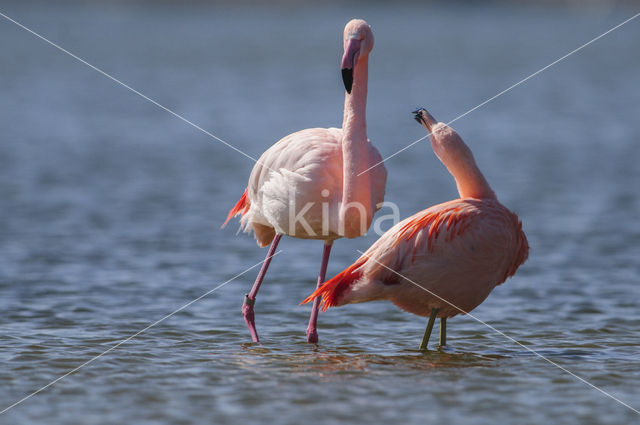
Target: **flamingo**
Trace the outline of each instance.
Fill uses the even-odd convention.
[[[460,198],[436,205],[419,212],[395,225],[381,236],[357,261],[313,292],[303,303],[322,296],[322,309],[354,303],[378,300],[389,300],[403,310],[421,316],[430,316],[420,349],[425,350],[436,318],[440,318],[440,346],[446,345],[446,319],[461,313],[468,313],[484,301],[493,289],[515,273],[528,257],[528,243],[519,218],[499,202],[494,192],[477,166],[471,151],[456,132],[444,123],[438,122],[423,108],[414,112],[416,120],[429,131],[433,150],[455,179]]]
[[[251,291],[245,295],[242,311],[253,341],[259,342],[254,319],[254,306],[257,294],[282,235],[298,238],[323,240],[324,244],[320,270],[316,288],[324,282],[331,248],[334,240],[343,237],[354,238],[365,234],[371,224],[373,216],[383,203],[386,181],[386,169],[380,165],[370,172],[360,174],[372,165],[381,162],[381,155],[366,137],[366,106],[368,71],[368,58],[374,44],[372,29],[364,20],[354,19],[346,24],[343,35],[344,54],[340,63],[345,90],[344,116],[342,128],[314,128],[302,130],[284,137],[263,153],[252,170],[247,187],[237,204],[231,209],[223,228],[234,215],[242,214],[241,224],[245,232],[253,232],[260,248],[271,244]],[[318,343],[317,320],[319,299],[314,302],[306,334],[308,343]]]

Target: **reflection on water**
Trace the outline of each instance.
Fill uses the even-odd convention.
[[[0,24],[3,57],[0,72],[0,351],[0,409],[43,386],[262,260],[264,254],[250,237],[218,228],[244,188],[253,163],[10,23]],[[623,424],[638,420],[636,414],[467,316],[449,320],[447,348],[423,353],[416,351],[426,323],[383,302],[334,308],[320,316],[318,347],[304,343],[309,306],[297,306],[313,289],[323,244],[284,238],[256,304],[256,323],[264,344],[252,345],[240,314],[241,299],[256,275],[251,271],[0,416],[0,424],[203,423],[274,422],[293,425],[308,417],[316,423],[510,423]],[[339,125],[342,118],[343,91],[339,69],[341,31],[348,18],[360,16],[372,23],[377,39],[371,59],[367,133],[385,157],[424,135],[409,113],[415,106],[426,106],[441,120],[448,121],[634,14],[625,8],[406,4],[253,7],[197,3],[31,3],[4,1],[1,10],[254,157],[284,135],[302,128]],[[530,258],[514,278],[497,288],[473,315],[637,408],[640,395],[638,284],[640,249],[640,194],[633,182],[640,181],[638,132],[637,48],[640,26],[633,21],[455,123],[502,202],[520,214],[532,249]],[[387,200],[398,204],[402,217],[455,196],[455,183],[424,142],[390,159]],[[336,242],[328,268],[331,275],[350,263],[374,240],[374,236]]]
[[[245,351],[233,356],[233,362],[237,368],[249,371],[267,371],[287,375],[294,374],[299,377],[315,377],[324,380],[338,379],[339,380],[368,375],[409,374],[417,372],[428,373],[434,369],[444,368],[497,367],[499,361],[510,357],[497,354],[483,354],[460,352],[448,347],[422,353],[416,350],[407,350],[403,353],[384,355],[367,353],[356,349],[347,350],[325,349],[321,347],[301,347],[297,350],[270,348],[263,346],[245,346]]]
[[[240,368],[253,369],[257,367],[275,367],[285,369],[288,373],[309,374],[325,376],[340,375],[344,373],[383,373],[392,370],[397,373],[401,371],[426,371],[439,368],[466,368],[499,366],[501,361],[508,361],[514,358],[534,358],[539,354],[554,361],[571,360],[597,360],[601,353],[577,348],[569,348],[539,349],[534,353],[518,346],[492,349],[481,349],[475,352],[463,351],[453,346],[439,347],[423,352],[416,350],[408,350],[384,355],[365,352],[356,348],[346,349],[325,349],[321,347],[305,347],[299,342],[300,350],[273,348],[251,343],[242,346],[245,351],[236,354],[234,358]]]

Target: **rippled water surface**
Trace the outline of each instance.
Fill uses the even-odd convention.
[[[258,272],[254,267],[266,254],[246,235],[235,235],[237,224],[220,231],[222,221],[243,190],[253,162],[1,17],[0,20],[0,407],[8,407],[221,284],[235,279],[0,415],[0,424],[48,424],[335,423],[340,420],[351,423],[564,424],[621,424],[638,422],[638,414],[548,362],[556,363],[633,408],[640,409],[639,275],[640,241],[640,90],[638,85],[640,21],[631,22],[455,123],[502,202],[520,214],[531,245],[530,261],[474,311],[475,316],[544,356],[545,360],[468,316],[449,320],[449,347],[421,355],[416,349],[426,320],[399,311],[389,303],[371,303],[330,310],[320,316],[320,345],[304,342],[309,306],[297,306],[315,284],[322,243],[284,238],[255,307],[263,345],[252,345],[239,311],[242,298]],[[360,15],[373,25],[377,42],[370,61],[369,136],[386,157],[425,134],[408,113],[416,106],[426,106],[443,122],[454,118],[638,12],[630,8],[592,8],[406,5],[236,7],[204,4],[40,3],[0,1],[1,11],[254,157],[284,135],[301,128],[340,125],[343,99],[339,67],[342,27],[349,18]],[[424,142],[388,160],[387,200],[397,203],[402,217],[456,196],[455,183]],[[352,262],[377,236],[337,242],[328,268],[333,275]]]

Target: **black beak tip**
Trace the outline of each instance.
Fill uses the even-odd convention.
[[[344,84],[346,91],[350,94],[352,89],[353,79],[353,69],[348,68],[344,68],[343,70],[342,68],[342,76]]]
[[[426,110],[423,108],[418,108],[415,110],[411,112],[414,114],[414,118],[418,123],[422,124],[423,122],[422,112]]]

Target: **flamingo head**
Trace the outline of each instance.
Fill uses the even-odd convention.
[[[478,168],[473,155],[471,151],[456,131],[446,124],[437,121],[424,107],[413,111],[414,117],[429,133],[432,148],[435,154],[446,167],[455,179],[459,194],[461,198],[469,197],[481,199],[486,198],[497,199],[496,195]]]
[[[419,108],[412,112],[414,115],[414,119],[419,123],[425,127],[430,133],[432,129],[437,122],[433,116],[424,108]]]
[[[475,164],[472,153],[457,132],[446,124],[438,121],[424,108],[420,108],[413,112],[415,120],[421,124],[429,132],[433,151],[455,177],[457,169],[461,163],[471,163]]]
[[[345,25],[344,34],[344,54],[341,62],[342,76],[346,91],[350,94],[353,85],[354,69],[359,61],[366,60],[373,47],[374,43],[373,33],[370,26],[363,19],[353,19]]]
[[[457,133],[451,128],[445,124],[439,122],[424,108],[420,108],[412,112],[415,120],[423,126],[429,133],[432,147],[435,153],[442,162],[447,166],[451,161],[451,157],[458,157],[461,153],[465,156],[460,150],[468,149]]]

